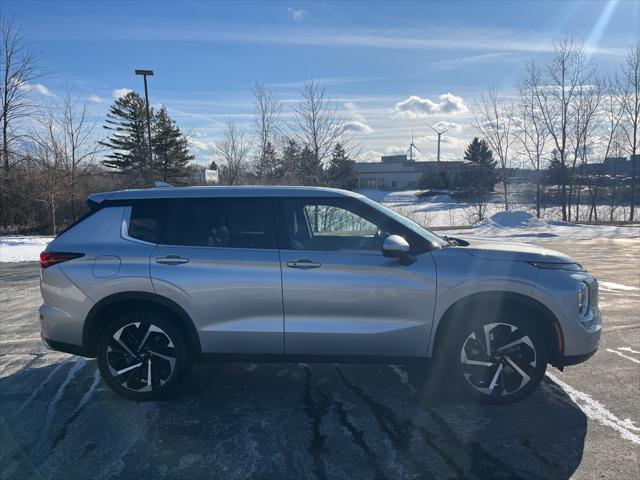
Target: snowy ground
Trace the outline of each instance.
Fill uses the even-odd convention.
[[[444,194],[426,198],[421,198],[416,196],[421,190],[414,190],[394,192],[388,192],[376,190],[364,190],[360,193],[393,209],[426,227],[462,227],[471,226],[476,223],[476,216],[473,208],[468,203],[457,202],[450,196]],[[611,216],[611,208],[607,205],[597,205],[598,220],[606,220],[621,221],[627,219],[629,214],[628,207],[617,207]],[[504,207],[500,195],[495,195],[487,204],[486,218],[503,211]],[[542,219],[552,222],[561,220],[561,208],[557,206],[550,206],[542,209],[541,214]],[[535,205],[512,202],[512,210],[535,214]],[[579,211],[581,221],[588,221],[589,205],[581,205]]]
[[[0,236],[0,262],[13,262],[38,261],[40,252],[44,250],[53,237],[33,236]]]
[[[474,211],[468,204],[457,202],[448,195],[438,195],[427,198],[416,197],[417,190],[398,192],[388,192],[371,190],[360,192],[428,228],[437,227],[454,227],[441,233],[443,234],[475,238],[499,238],[514,241],[523,241],[561,239],[583,240],[601,238],[640,238],[640,223],[632,226],[615,226],[575,224],[559,221],[559,207],[552,207],[544,209],[541,220],[533,215],[533,205],[514,205],[512,212],[504,212],[499,198],[494,199],[487,207],[487,220],[474,224]],[[0,236],[0,262],[37,261],[40,253],[53,237]],[[609,206],[599,206],[600,218],[609,218]],[[627,214],[626,208],[619,208],[616,212],[616,219],[624,218]],[[583,207],[583,211],[587,212],[587,207]]]
[[[492,238],[507,239],[511,241],[523,241],[560,239],[586,240],[601,238],[617,239],[622,238],[640,238],[640,224],[625,226],[586,225],[555,221],[544,221],[527,212],[515,211],[513,212],[499,212],[471,228],[446,230],[438,233],[457,236],[476,238]]]
[[[640,322],[638,317],[640,297],[640,239],[606,239],[578,241],[553,239],[543,245],[569,254],[600,279],[600,306],[606,318],[599,352],[587,362],[560,372],[551,367],[541,385],[531,396],[518,403],[502,407],[479,405],[441,396],[431,385],[429,372],[416,365],[280,364],[239,363],[200,365],[193,372],[180,395],[170,401],[137,403],[117,397],[101,380],[95,361],[45,350],[41,342],[37,310],[41,300],[38,290],[39,265],[26,262],[1,265],[0,279],[0,479],[47,479],[178,478],[386,479],[625,479],[637,478],[640,440]]]
[[[446,230],[443,234],[467,237],[500,238],[518,241],[541,240],[559,238],[580,240],[600,238],[640,238],[640,224],[628,226],[585,225],[559,221],[559,207],[552,207],[545,209],[540,219],[533,214],[533,205],[515,205],[512,212],[504,212],[503,207],[498,198],[488,204],[487,211],[487,219],[474,225],[474,211],[468,204],[457,202],[448,195],[438,195],[427,198],[415,197],[419,190],[399,192],[363,191],[362,193],[426,227],[454,227],[450,230]],[[607,218],[608,206],[600,206],[601,218]],[[621,207],[617,213],[627,213]],[[458,230],[455,227],[468,227],[472,227]],[[583,206],[584,211],[588,208]]]

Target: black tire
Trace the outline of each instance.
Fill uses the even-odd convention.
[[[98,342],[97,353],[98,366],[106,384],[117,393],[127,398],[139,401],[164,399],[175,393],[185,380],[192,366],[193,360],[185,338],[181,331],[168,320],[155,314],[138,312],[124,315],[108,325],[102,333]],[[150,386],[148,382],[149,375],[151,379]]]
[[[518,401],[530,394],[540,383],[546,371],[547,363],[547,350],[541,334],[534,328],[531,322],[514,312],[514,314],[488,315],[479,315],[470,321],[456,322],[445,337],[439,368],[453,373],[451,385],[455,388],[453,394],[484,403],[502,405]],[[489,351],[487,355],[487,342],[489,342]],[[481,337],[479,343],[476,337]]]

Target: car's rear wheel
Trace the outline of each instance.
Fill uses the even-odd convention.
[[[191,367],[192,359],[183,335],[174,325],[164,318],[154,314],[140,313],[132,313],[121,317],[107,326],[100,338],[97,351],[98,364],[104,381],[115,391],[121,395],[136,400],[151,400],[164,398],[175,392],[185,379]]]
[[[497,319],[493,316],[482,317],[457,325],[452,331],[446,346],[444,368],[451,367],[455,370],[455,383],[466,397],[470,397],[485,403],[505,404],[517,401],[528,395],[540,382],[545,374],[547,363],[547,353],[542,337],[529,321],[506,314]]]

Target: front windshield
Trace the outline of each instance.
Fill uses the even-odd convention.
[[[441,237],[421,226],[417,223],[393,210],[382,205],[368,198],[363,196],[361,200],[378,211],[392,218],[420,236],[426,239],[436,246],[442,247],[447,245],[447,242]]]

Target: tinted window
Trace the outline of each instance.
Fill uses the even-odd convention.
[[[153,243],[159,243],[161,237],[170,211],[170,201],[166,200],[140,200],[132,203],[132,210],[128,228],[128,235],[133,238]]]
[[[178,214],[174,238],[170,239],[168,243],[189,246],[239,248],[251,248],[272,249],[276,248],[274,235],[273,216],[267,200],[258,198],[210,198],[206,199],[183,199]]]
[[[388,222],[386,218],[359,202],[348,199],[321,199],[307,199],[283,200],[286,234],[284,243],[290,245],[290,249],[320,251],[381,251],[382,243],[387,236],[393,233],[400,233],[395,224]]]

